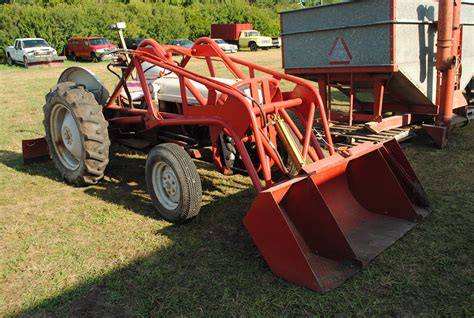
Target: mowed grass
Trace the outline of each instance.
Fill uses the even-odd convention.
[[[43,136],[42,111],[44,96],[54,84],[64,68],[76,64],[68,61],[62,68],[28,68],[0,66],[0,316],[110,316],[372,316],[472,316],[474,312],[473,252],[474,240],[474,133],[473,126],[455,130],[447,148],[443,151],[433,148],[428,138],[421,133],[406,151],[429,195],[433,211],[430,217],[372,262],[370,266],[333,291],[321,294],[287,283],[272,274],[242,224],[242,219],[254,199],[255,193],[248,178],[240,176],[225,177],[213,171],[211,166],[197,162],[204,189],[204,205],[199,216],[185,225],[175,226],[160,219],[155,213],[145,188],[144,171],[145,155],[114,146],[105,179],[95,187],[77,188],[64,184],[52,162],[23,166],[21,152],[21,140]],[[281,67],[280,50],[241,52],[237,56],[277,69]],[[111,89],[116,79],[105,70],[106,63],[76,63],[89,68],[101,77]]]

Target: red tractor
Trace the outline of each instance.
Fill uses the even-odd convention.
[[[338,285],[403,235],[428,213],[425,193],[408,161],[395,140],[379,144],[368,143],[348,149],[336,149],[332,141],[324,107],[318,90],[304,80],[274,71],[225,54],[213,40],[201,37],[191,49],[175,46],[162,46],[153,40],[144,40],[136,50],[117,50],[123,56],[107,67],[118,76],[118,84],[110,95],[98,79],[87,70],[77,67],[66,69],[48,95],[44,106],[46,139],[50,154],[61,174],[69,183],[80,186],[97,183],[104,175],[108,161],[111,140],[148,152],[146,164],[146,180],[149,193],[157,212],[169,222],[181,223],[197,215],[201,205],[201,182],[192,158],[212,162],[217,170],[225,174],[242,173],[250,176],[258,196],[243,221],[273,272],[287,280],[317,290],[328,290]],[[204,64],[208,75],[198,74],[187,67],[193,58]],[[234,78],[218,77],[217,63],[221,63]],[[313,129],[315,117],[323,125],[325,137]],[[293,88],[288,91],[281,90],[281,81],[290,82]],[[176,56],[183,56],[179,62],[175,61]]]

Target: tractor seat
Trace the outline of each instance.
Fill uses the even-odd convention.
[[[131,97],[133,101],[141,100],[143,98],[144,94],[142,89],[141,84],[139,81],[131,80],[132,81],[127,81],[127,87],[130,93]],[[124,99],[128,99],[127,95],[124,88],[123,87],[120,94]]]

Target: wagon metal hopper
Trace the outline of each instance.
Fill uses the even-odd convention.
[[[328,111],[328,119],[333,122],[364,122],[371,131],[378,132],[416,122],[424,122],[428,132],[440,147],[445,146],[451,127],[464,123],[468,120],[467,100],[462,92],[468,85],[474,73],[474,1],[444,0],[359,0],[281,13],[281,28],[283,43],[283,65],[286,73],[317,81]],[[334,87],[347,96],[348,108],[334,107],[331,94]]]

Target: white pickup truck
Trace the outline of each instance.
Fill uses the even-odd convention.
[[[57,51],[48,44],[44,39],[38,38],[20,38],[15,40],[14,45],[6,47],[6,60],[9,65],[13,65],[14,63],[18,63],[23,64],[26,68],[31,64],[40,63],[63,62],[66,58],[63,56],[58,56]]]

